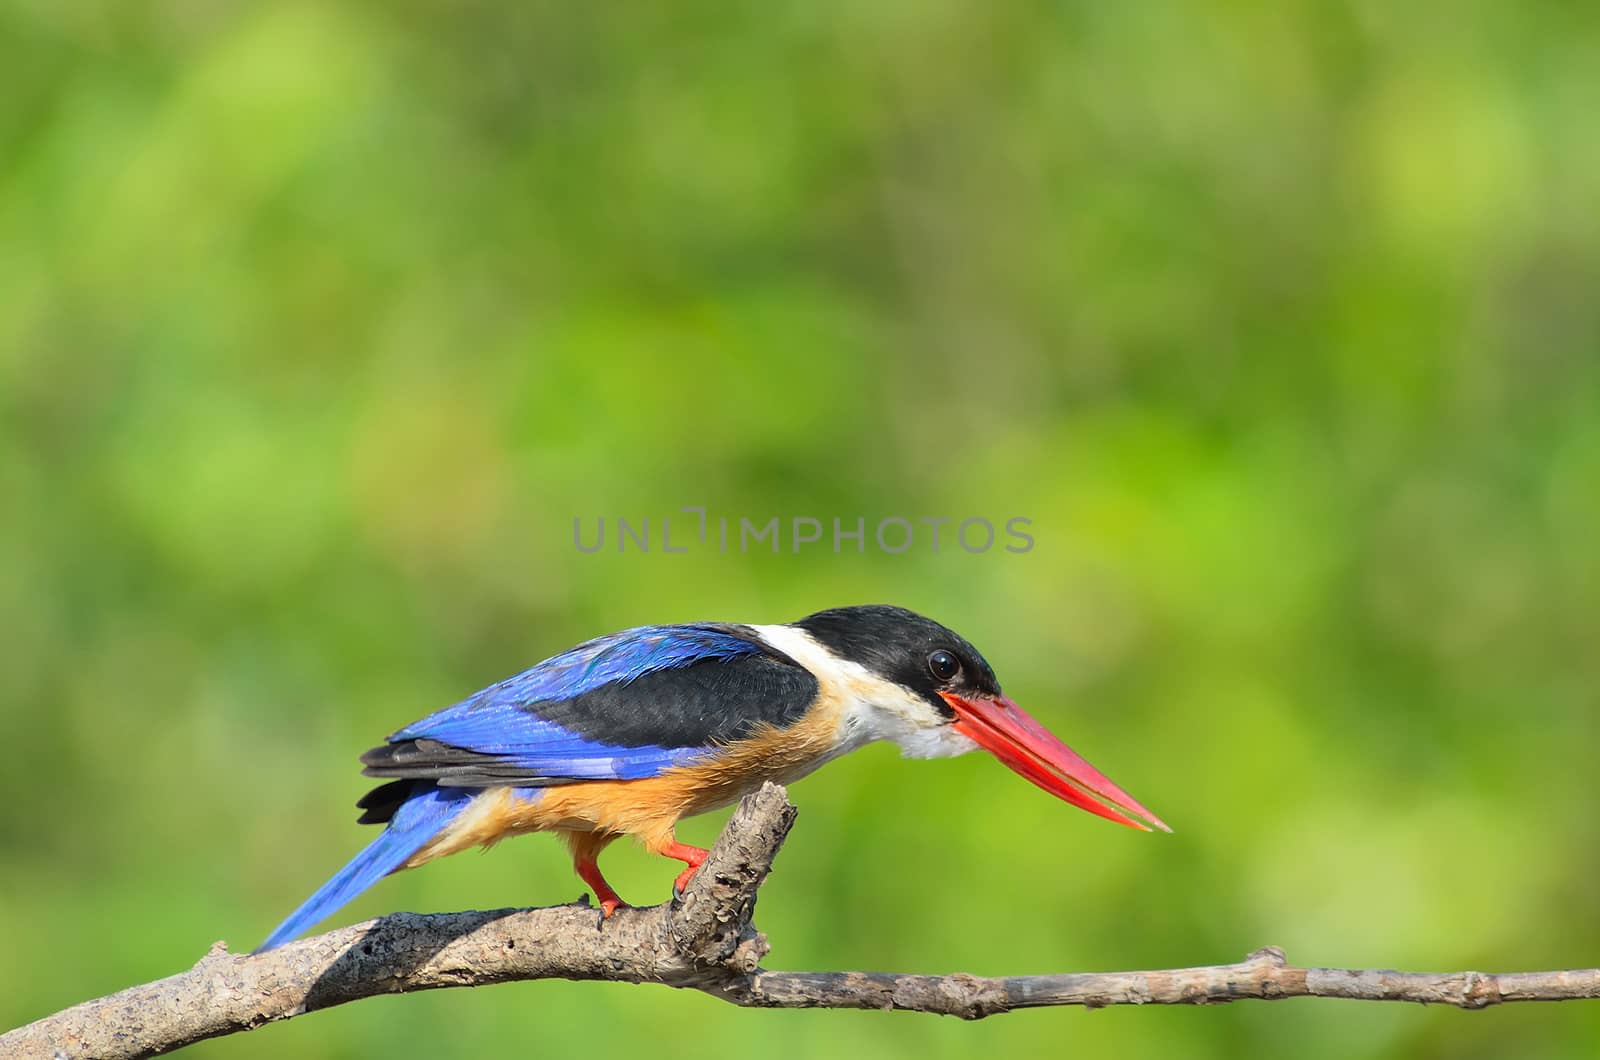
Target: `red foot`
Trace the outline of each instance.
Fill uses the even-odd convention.
[[[674,893],[681,895],[697,871],[709,855],[709,850],[678,843],[674,841],[659,850],[662,855],[686,862],[687,868],[676,877],[674,884]]]
[[[576,873],[592,889],[601,909],[603,918],[608,918],[615,913],[617,909],[627,905],[617,894],[602,875],[596,861],[591,858],[576,858],[574,865]]]

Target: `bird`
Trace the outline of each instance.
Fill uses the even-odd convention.
[[[731,804],[766,781],[793,782],[839,756],[876,741],[891,741],[909,758],[940,758],[982,749],[1043,790],[1090,813],[1141,830],[1172,830],[1004,695],[992,667],[969,642],[938,622],[901,607],[875,604],[829,608],[788,624],[692,623],[635,627],[589,640],[398,730],[361,756],[365,774],[382,782],[358,800],[359,823],[384,825],[382,833],[284,920],[256,950],[272,950],[300,936],[384,877],[464,850],[528,832],[555,832],[568,846],[576,874],[593,891],[604,920],[625,904],[601,873],[597,855],[616,838],[631,835],[648,851],[685,863],[673,889],[680,895],[710,852],[676,840],[678,820]]]

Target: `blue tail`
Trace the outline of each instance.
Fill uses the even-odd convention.
[[[435,836],[480,793],[474,789],[442,788],[419,781],[416,791],[405,800],[395,812],[383,833],[303,903],[254,952],[271,950],[297,937],[369,888],[384,876],[394,871]]]

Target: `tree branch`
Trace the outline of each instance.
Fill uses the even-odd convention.
[[[587,903],[547,908],[424,915],[400,913],[305,939],[261,955],[230,954],[220,942],[189,971],[78,1005],[0,1036],[0,1057],[136,1059],[378,994],[548,978],[644,982],[697,989],[741,1006],[777,1008],[899,1009],[976,1019],[1016,1009],[1059,1005],[1208,1004],[1238,1000],[1319,997],[1448,1004],[1472,1010],[1507,1001],[1600,998],[1600,969],[1490,975],[1476,972],[1428,974],[1293,967],[1276,947],[1259,950],[1237,964],[1171,970],[982,978],[960,974],[936,976],[851,972],[795,973],[765,971],[758,966],[770,947],[750,922],[755,898],[795,817],[783,788],[769,784],[743,800],[680,900],[648,909],[624,909],[605,922]]]

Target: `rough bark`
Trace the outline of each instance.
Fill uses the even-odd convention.
[[[1510,1001],[1600,998],[1600,969],[1490,975],[1476,972],[1431,974],[1293,967],[1273,946],[1255,952],[1238,964],[1167,970],[982,978],[960,974],[937,976],[853,972],[797,973],[767,971],[758,966],[769,946],[751,922],[754,900],[796,815],[782,788],[770,784],[741,803],[681,899],[648,909],[623,909],[607,921],[587,905],[429,915],[396,914],[298,941],[260,955],[232,954],[219,942],[190,970],[64,1010],[0,1036],[0,1057],[132,1058],[156,1055],[199,1041],[379,994],[548,978],[654,983],[697,989],[735,1004],[753,1007],[905,1010],[976,1019],[1021,1008],[1067,1005],[1208,1004],[1239,1000],[1320,997],[1446,1004],[1472,1009]]]

